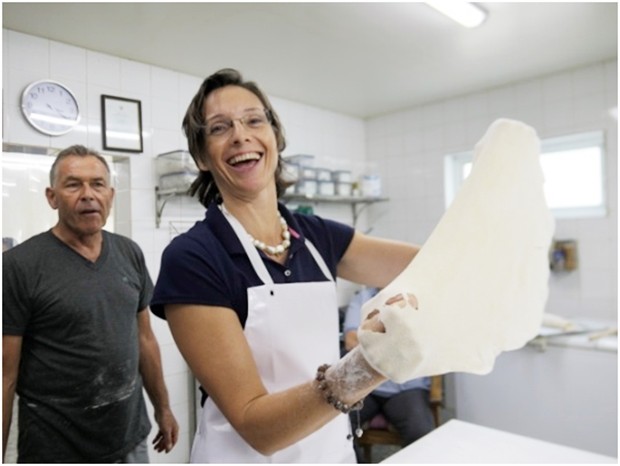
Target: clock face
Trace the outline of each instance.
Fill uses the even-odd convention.
[[[77,100],[70,90],[60,83],[49,80],[42,80],[30,84],[24,91],[22,95],[22,112],[30,124],[38,130],[46,134],[56,136],[68,133],[77,125],[80,119],[80,112]]]

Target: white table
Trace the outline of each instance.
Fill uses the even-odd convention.
[[[616,458],[606,456],[518,435],[453,419],[386,459],[381,463],[396,464],[444,463],[502,464],[511,463],[583,463],[587,464],[600,463],[619,463]]]

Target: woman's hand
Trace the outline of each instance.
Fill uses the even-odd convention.
[[[386,329],[380,317],[380,310],[375,309],[369,313],[364,321],[360,324],[360,329],[365,330],[382,333],[385,333]],[[418,307],[417,299],[414,294],[408,293],[404,294],[400,293],[389,298],[385,303],[385,305],[397,305],[402,308],[403,308],[409,305],[416,310]]]

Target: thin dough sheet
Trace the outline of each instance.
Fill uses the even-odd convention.
[[[548,253],[554,228],[554,220],[547,206],[543,190],[544,181],[540,163],[540,144],[534,129],[518,121],[499,119],[494,122],[476,146],[472,171],[449,208],[415,258],[397,278],[373,298],[364,304],[362,311],[363,319],[376,309],[387,331],[383,333],[359,330],[359,339],[363,353],[373,367],[392,380],[400,382],[418,377],[454,372],[487,373],[492,370],[495,359],[501,352],[520,348],[538,334],[548,294],[549,263]],[[385,305],[388,299],[399,294],[416,296],[417,308],[412,303]]]

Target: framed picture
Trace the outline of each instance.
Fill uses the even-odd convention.
[[[108,150],[139,153],[143,151],[142,125],[141,112],[141,102],[137,100],[107,95],[101,95],[103,149]]]

